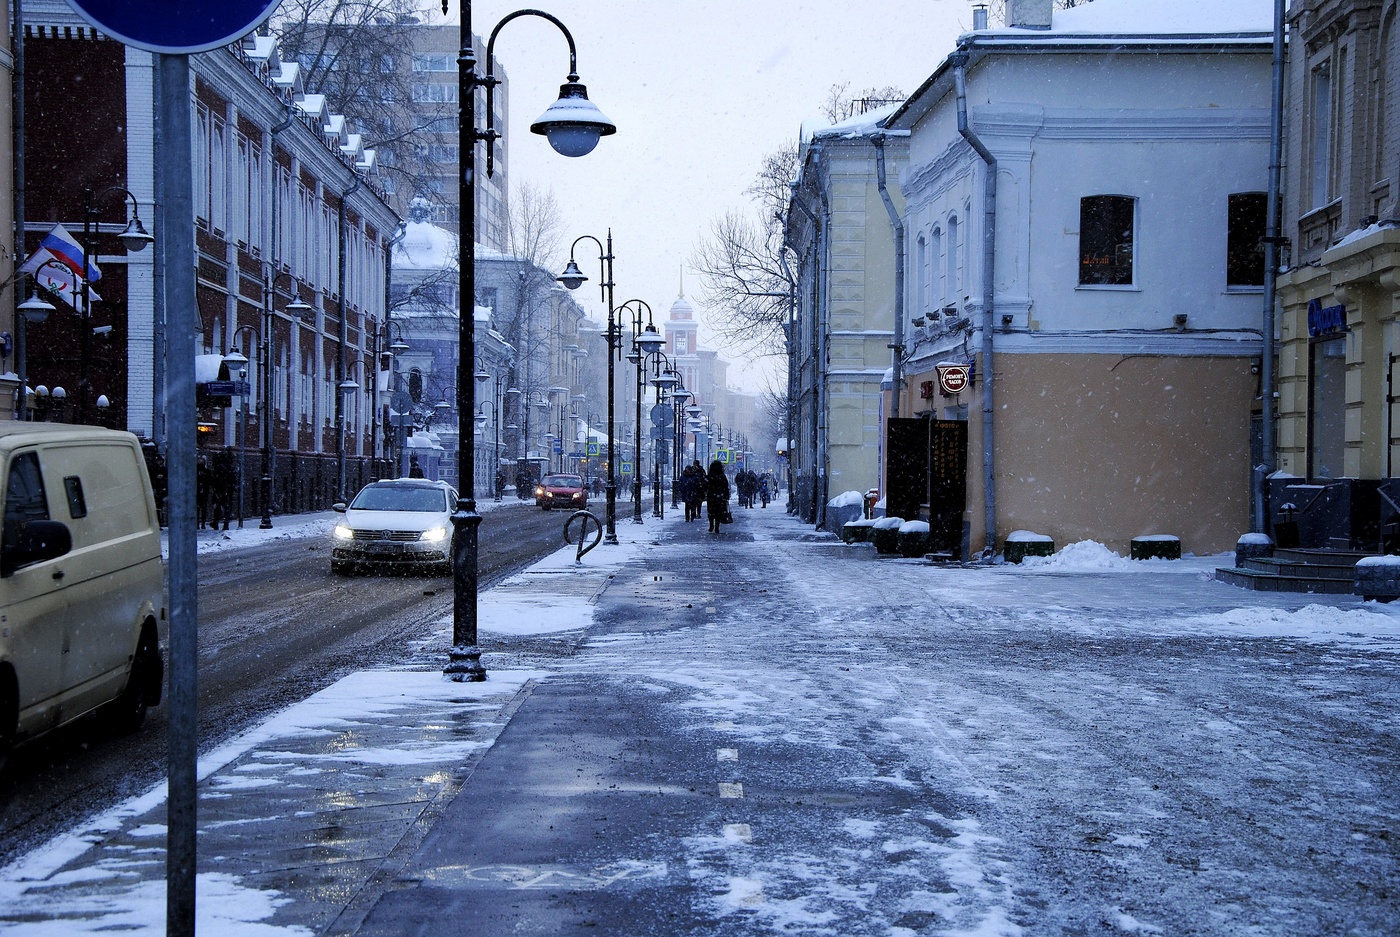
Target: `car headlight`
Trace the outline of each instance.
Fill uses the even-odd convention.
[[[536,488],[535,493],[538,498],[544,496],[548,493],[542,488]]]
[[[354,531],[348,525],[340,524],[334,528],[333,533],[334,537],[338,539],[352,539],[354,535]]]
[[[446,527],[438,527],[424,531],[421,535],[421,540],[425,542],[440,542],[446,539],[448,535],[448,531]]]

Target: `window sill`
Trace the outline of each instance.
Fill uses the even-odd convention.
[[[1075,287],[1076,291],[1099,292],[1142,292],[1142,288],[1135,285],[1089,284],[1079,284]]]
[[[1227,286],[1224,293],[1228,295],[1240,294],[1249,295],[1262,295],[1265,290],[1264,285],[1258,286]]]

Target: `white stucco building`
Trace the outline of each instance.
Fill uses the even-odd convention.
[[[1013,529],[1032,529],[1062,544],[1091,538],[1123,551],[1134,535],[1177,534],[1190,552],[1227,550],[1248,526],[1251,424],[1261,346],[1263,205],[1267,179],[1272,4],[1267,0],[1150,2],[1146,0],[1102,0],[1052,14],[1049,1],[1008,3],[1008,26],[972,31],[884,126],[909,132],[909,164],[901,183],[906,205],[906,376],[900,416],[923,421],[895,426],[899,448],[918,457],[887,479],[891,513],[926,512],[944,549],[956,554],[996,548]]]

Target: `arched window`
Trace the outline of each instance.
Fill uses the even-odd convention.
[[[413,368],[409,373],[408,390],[410,397],[415,404],[423,402],[424,378],[421,370],[417,368]]]
[[[946,283],[944,274],[942,254],[943,246],[943,234],[941,228],[935,227],[931,234],[931,241],[929,263],[930,286],[932,291],[932,300],[936,305],[941,306],[946,295]]]
[[[946,288],[945,298],[956,305],[960,293],[959,221],[955,215],[948,219],[947,228],[946,263]]]
[[[924,315],[928,310],[927,282],[928,278],[928,246],[925,238],[922,234],[917,238],[916,257],[916,298],[915,311],[916,315]]]

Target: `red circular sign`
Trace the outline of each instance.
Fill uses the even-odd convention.
[[[941,391],[946,395],[950,395],[959,393],[966,388],[969,382],[969,368],[963,364],[958,366],[941,366],[937,369]]]

